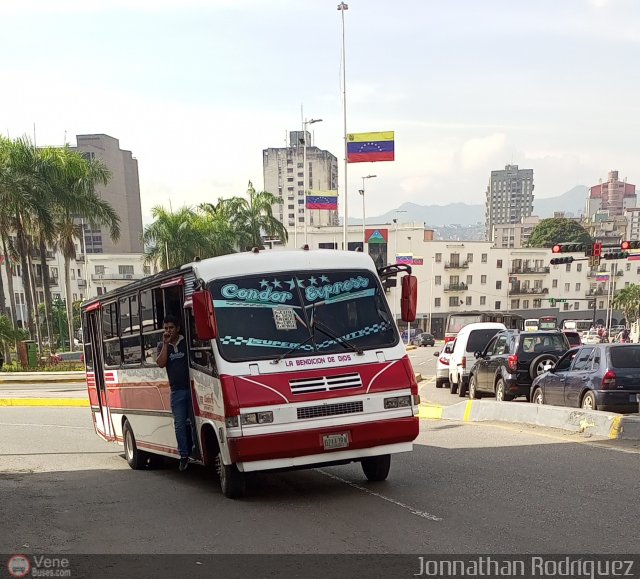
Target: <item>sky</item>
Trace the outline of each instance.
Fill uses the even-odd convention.
[[[341,196],[343,191],[342,19],[335,0],[3,0],[0,4],[0,79],[0,132],[13,138],[33,134],[38,145],[75,144],[76,134],[105,133],[118,139],[138,159],[144,223],[150,222],[151,207],[190,205],[245,193],[249,180],[262,189],[262,149],[284,146],[287,132],[301,128],[302,118],[323,118],[312,127],[315,145],[338,156]],[[560,194],[579,184],[592,186],[614,169],[640,187],[640,1],[626,0],[349,0],[345,14],[347,132],[395,131],[395,162],[348,164],[349,217],[362,217],[358,193],[363,175],[376,174],[367,184],[367,216],[382,214],[406,201],[422,204],[483,203],[490,172],[511,162],[534,170],[535,195],[543,198]]]

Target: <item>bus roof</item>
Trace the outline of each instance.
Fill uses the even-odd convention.
[[[154,287],[174,279],[178,280],[188,274],[208,282],[214,279],[251,275],[263,275],[286,271],[316,270],[321,271],[340,269],[352,270],[357,269],[365,269],[375,273],[376,269],[370,255],[361,252],[321,249],[317,250],[261,250],[257,252],[245,252],[204,259],[186,264],[182,266],[154,274],[83,302],[82,309],[92,306],[97,308],[100,303],[108,302],[123,294],[127,294],[133,290]]]

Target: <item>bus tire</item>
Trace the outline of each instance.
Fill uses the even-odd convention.
[[[367,479],[372,482],[383,481],[387,478],[390,470],[391,461],[391,457],[390,453],[385,455],[363,458],[361,462],[363,471]]]
[[[130,467],[135,470],[145,469],[149,460],[149,454],[143,451],[138,450],[134,434],[130,424],[126,419],[123,425],[123,433],[125,457]]]
[[[244,474],[240,472],[235,464],[225,465],[219,452],[216,458],[216,468],[219,479],[222,492],[224,496],[231,499],[240,498],[245,495],[246,487],[246,482]]]

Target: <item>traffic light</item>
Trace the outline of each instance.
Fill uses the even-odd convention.
[[[618,251],[614,252],[608,252],[603,254],[602,257],[603,258],[608,260],[625,259],[629,256],[629,253],[625,251]]]
[[[582,252],[586,252],[589,247],[591,247],[586,244],[578,243],[560,243],[552,246],[552,253],[561,253]]]
[[[549,298],[550,306],[551,307],[555,307],[555,301],[557,301],[553,298]]]
[[[575,260],[572,256],[568,256],[566,257],[558,258],[554,258],[550,260],[551,265],[557,265],[571,263]]]
[[[591,254],[595,257],[601,257],[602,253],[602,243],[596,241],[593,245],[593,254]]]
[[[632,241],[626,240],[621,242],[620,246],[623,251],[626,251],[632,249],[639,249],[640,247],[640,241]]]

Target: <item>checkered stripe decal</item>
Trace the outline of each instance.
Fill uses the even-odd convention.
[[[362,337],[377,333],[383,332],[390,328],[391,324],[387,322],[381,322],[363,328],[340,337],[343,340],[350,341]],[[338,340],[326,340],[323,342],[318,344],[318,348],[322,349],[338,343]]]
[[[220,340],[223,345],[243,346],[262,347],[268,347],[286,349],[290,349],[298,345],[294,343],[279,344],[269,343],[259,343],[263,340],[257,340],[253,338],[248,338],[228,336],[224,336]],[[307,351],[313,351],[313,344],[305,344],[297,348],[298,350]]]

